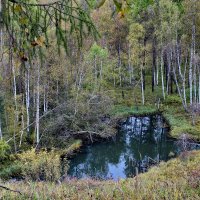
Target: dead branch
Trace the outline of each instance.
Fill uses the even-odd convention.
[[[19,193],[21,195],[23,194],[21,192],[17,190],[13,190],[5,186],[1,185],[0,184],[0,188],[2,188],[9,191]]]

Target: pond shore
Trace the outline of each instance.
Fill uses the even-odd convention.
[[[152,168],[146,173],[138,175],[134,178],[126,179],[122,179],[117,182],[109,181],[101,181],[88,179],[86,180],[66,179],[60,184],[49,182],[42,182],[22,181],[18,182],[12,181],[4,182],[0,181],[0,185],[4,185],[13,190],[20,191],[21,194],[0,188],[0,198],[3,199],[37,199],[75,199],[79,200],[84,199],[125,199],[123,200],[136,199],[140,200],[145,199],[199,199],[200,197],[199,179],[200,175],[200,151],[194,151],[182,155],[178,158],[170,160],[166,163],[160,163],[159,165]]]

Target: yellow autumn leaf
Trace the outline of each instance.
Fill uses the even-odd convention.
[[[22,25],[26,25],[28,23],[28,19],[24,17],[22,17],[21,19],[20,17],[20,22]]]
[[[122,10],[119,12],[118,13],[119,18],[124,18],[125,17],[125,13],[124,10]]]
[[[39,46],[43,46],[45,41],[45,37],[43,36],[41,36],[37,38],[36,41]]]
[[[21,4],[20,6],[19,4],[15,6],[14,9],[15,12],[21,12],[22,10]]]

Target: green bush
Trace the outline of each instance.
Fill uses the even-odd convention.
[[[2,166],[0,169],[0,178],[6,180],[10,179],[11,178],[21,178],[21,167],[19,163],[15,163],[15,161],[12,165],[10,162],[9,166],[7,165]]]
[[[164,103],[168,105],[172,105],[176,104],[180,105],[182,102],[181,103],[181,98],[179,96],[175,95],[171,95],[167,96],[167,97]]]
[[[60,165],[60,156],[53,151],[49,152],[45,151],[42,151],[37,153],[36,154],[35,149],[30,150],[18,155],[19,158],[17,162],[20,164],[21,169],[23,178],[30,180],[38,180],[55,181],[59,179],[61,175]]]
[[[0,140],[0,160],[1,162],[4,161],[9,158],[10,151],[10,147],[4,140]]]

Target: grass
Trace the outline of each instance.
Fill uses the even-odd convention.
[[[34,174],[37,170],[38,171],[38,175],[43,167],[46,170],[48,170],[53,172],[57,167],[58,171],[60,167],[60,157],[64,156],[68,158],[72,156],[79,150],[82,145],[82,141],[80,140],[74,140],[70,142],[69,142],[65,149],[53,149],[53,150],[49,152],[45,151],[37,152],[36,154],[35,149],[34,149],[27,151],[23,152],[23,153],[12,156],[9,160],[7,160],[3,163],[0,164],[0,178],[5,179],[3,180],[8,180],[13,177],[18,178],[24,177],[23,176],[24,168],[26,165],[26,170],[30,176],[31,173],[31,176],[37,176]],[[49,162],[44,163],[45,160]],[[50,163],[52,160],[52,164]],[[56,162],[57,160],[57,164],[56,166]],[[47,163],[49,163],[48,167]]]
[[[171,130],[170,131],[171,136],[177,138],[182,134],[188,134],[192,138],[196,140],[200,141],[200,117],[197,115],[195,127],[192,124],[192,120],[190,115],[184,111],[181,101],[180,97],[176,94],[166,96],[164,101],[161,96],[162,92],[160,87],[155,88],[154,94],[151,91],[151,84],[147,78],[147,86],[145,92],[145,105],[143,106],[141,102],[141,92],[139,87],[134,89],[130,87],[125,88],[121,89],[116,89],[112,94],[115,100],[115,105],[112,109],[111,116],[117,119],[120,118],[127,117],[133,115],[140,116],[158,113],[158,112],[162,113],[166,120],[170,126]],[[160,97],[160,101],[159,110],[158,109],[156,103]],[[124,92],[124,98],[122,97],[121,93],[122,89]]]
[[[136,177],[127,179],[121,179],[117,182],[111,181],[85,180],[66,180],[60,184],[49,182],[37,182],[25,181],[15,182],[11,181],[5,183],[0,181],[0,185],[3,185],[11,189],[20,191],[22,195],[18,193],[5,190],[0,188],[0,199],[38,199],[42,200],[51,199],[68,199],[72,200],[85,199],[83,200],[92,199],[103,199],[108,200],[121,199],[125,200],[134,199],[138,200],[147,199],[149,200],[154,199],[171,199],[176,200],[187,199],[196,200],[200,199],[200,152],[196,151],[191,152],[186,152],[178,158],[171,160],[166,163],[160,163],[159,165],[152,168],[147,173],[141,174]]]
[[[132,107],[118,105],[114,107],[111,113],[112,116],[117,117],[127,117],[131,115],[140,116],[145,115],[158,113],[158,109],[152,106],[130,106]]]
[[[196,140],[200,140],[200,134],[199,119],[198,120],[196,125],[194,127],[191,122],[190,115],[189,117],[181,107],[170,106],[163,111],[163,115],[170,125],[171,129],[170,134],[174,137],[178,137],[182,134],[187,134],[192,138]]]
[[[159,165],[152,168],[146,173],[140,175],[134,178],[126,179],[122,179],[116,182],[112,181],[87,180],[78,180],[74,179],[70,180],[66,180],[60,184],[52,182],[44,182],[22,181],[18,182],[8,181],[6,182],[0,181],[0,185],[4,185],[11,189],[20,191],[22,195],[15,192],[8,191],[0,188],[0,199],[73,199],[109,199],[124,199],[122,200],[134,199],[138,200],[143,199],[171,199],[175,200],[182,199],[200,200],[200,151],[194,151],[189,153],[185,152],[178,158],[171,160],[166,163],[160,163]],[[197,116],[196,125],[192,126],[190,115],[189,115],[183,110],[180,99],[177,95],[173,95],[167,96],[165,100],[160,105],[159,111],[155,105],[156,99],[161,98],[156,94],[161,94],[160,88],[157,88],[153,94],[148,86],[145,91],[145,105],[141,106],[140,92],[139,88],[133,90],[131,87],[123,89],[124,99],[122,95],[122,89],[117,89],[109,92],[113,100],[115,105],[112,110],[111,117],[116,119],[130,116],[131,115],[147,115],[161,112],[167,121],[171,128],[170,134],[174,137],[179,137],[181,134],[186,133],[196,140],[200,140],[200,118]],[[58,153],[64,153],[73,154],[81,145],[81,141],[77,141]]]
[[[158,111],[157,107],[149,105],[139,106],[131,106],[131,107],[119,105],[114,107],[111,113],[111,115],[115,118],[124,118],[132,115],[139,116],[149,115],[158,113],[162,113],[162,114],[166,120],[170,127],[170,135],[173,137],[177,138],[182,134],[187,134],[192,138],[199,141],[200,139],[200,118],[198,117],[197,116],[197,121],[195,126],[192,125],[190,116],[185,112],[181,105],[169,105],[165,103],[163,104],[162,104],[160,109]]]

